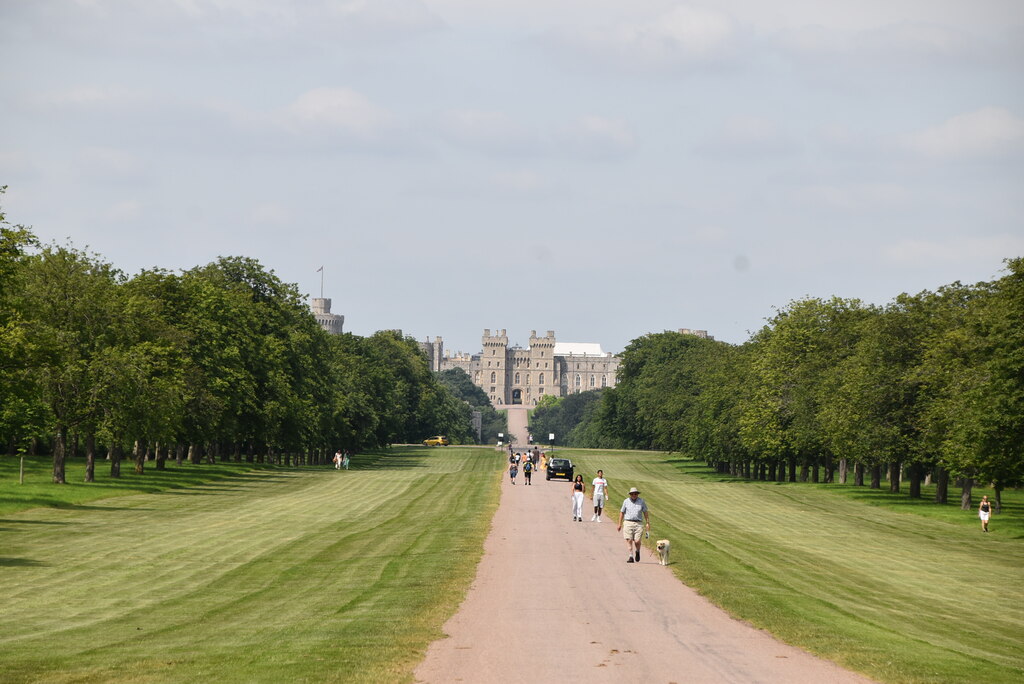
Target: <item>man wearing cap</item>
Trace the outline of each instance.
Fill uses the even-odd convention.
[[[650,524],[647,504],[639,495],[639,490],[633,486],[628,493],[628,497],[621,506],[617,530],[622,530],[630,553],[627,563],[639,563],[640,559],[641,539],[646,526],[649,531]]]

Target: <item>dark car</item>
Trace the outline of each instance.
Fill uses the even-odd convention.
[[[546,478],[548,480],[564,477],[567,480],[572,481],[574,477],[574,467],[571,461],[565,458],[553,458],[547,463]]]

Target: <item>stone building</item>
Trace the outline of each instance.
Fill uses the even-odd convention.
[[[478,354],[445,355],[441,337],[419,343],[434,370],[440,371],[458,367],[466,371],[475,384],[486,392],[493,406],[512,404],[535,405],[546,394],[561,396],[615,385],[620,358],[602,350],[598,343],[561,343],[556,341],[554,330],[541,337],[531,330],[528,347],[510,346],[506,330],[496,330],[494,336],[489,329],[485,329],[482,338],[482,351]]]
[[[344,316],[330,313],[332,300],[329,298],[311,298],[311,309],[318,324],[326,331],[331,334],[340,335],[343,333]]]

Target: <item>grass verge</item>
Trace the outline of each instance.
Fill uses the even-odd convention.
[[[1004,492],[1004,513],[992,520],[993,533],[981,534],[975,512],[961,512],[958,506],[932,507],[905,503],[906,495],[878,496],[853,487],[757,482],[724,478],[695,463],[665,454],[561,449],[558,454],[571,457],[588,482],[600,467],[611,484],[611,509],[616,511],[629,486],[638,486],[652,508],[652,538],[667,537],[673,542],[673,571],[686,583],[730,613],[778,636],[783,640],[884,682],[1024,682],[1024,544],[1020,543],[1021,492]]]
[[[46,485],[21,505],[48,505],[4,514],[0,526],[5,598],[0,623],[0,667],[5,682],[357,682],[410,681],[412,670],[458,604],[471,582],[498,498],[500,461],[491,449],[432,450],[411,447],[358,457],[353,470],[266,468],[235,473],[229,465],[220,480],[167,480],[168,488],[137,494],[124,485],[113,492],[127,495],[84,502],[73,486]]]

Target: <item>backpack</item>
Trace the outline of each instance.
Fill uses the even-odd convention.
[[[527,473],[532,471],[532,464],[529,460],[523,465],[524,472],[528,472]]]

